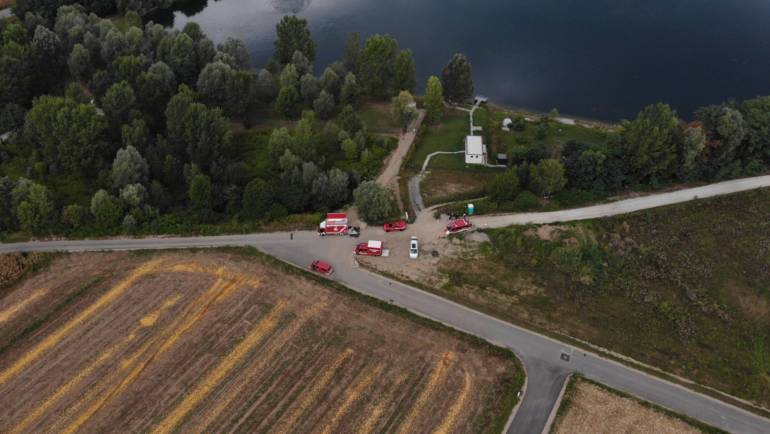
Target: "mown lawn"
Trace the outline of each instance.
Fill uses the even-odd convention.
[[[522,321],[582,339],[727,392],[766,405],[770,404],[770,236],[770,190],[766,189],[646,211],[624,216],[552,227],[515,227],[488,231],[491,242],[483,245],[474,255],[475,267],[458,266],[469,258],[444,259],[440,271],[447,283],[439,292],[507,319]]]
[[[469,132],[469,124],[468,113],[455,110],[448,110],[444,116],[440,124],[423,126],[424,130],[418,137],[414,145],[415,147],[407,164],[407,168],[415,170],[419,170],[427,156],[432,153],[438,151],[460,151],[464,149],[464,138]],[[457,159],[461,162],[460,166],[464,166],[462,156],[458,154]]]
[[[390,106],[387,102],[371,101],[364,104],[357,111],[358,116],[364,121],[370,133],[397,136],[400,134],[400,128],[394,120],[390,112]]]

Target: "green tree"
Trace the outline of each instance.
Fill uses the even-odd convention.
[[[340,93],[340,104],[347,105],[357,106],[360,101],[361,90],[355,75],[351,72],[346,74]]]
[[[424,99],[424,101],[426,112],[426,117],[429,123],[434,124],[439,123],[443,115],[444,108],[443,104],[443,87],[438,77],[434,76],[430,76],[427,81],[426,92]]]
[[[205,65],[198,78],[197,83],[197,89],[203,101],[209,105],[225,108],[231,103],[229,99],[241,97],[238,95],[231,95],[230,92],[231,83],[234,77],[234,71],[230,66],[220,61],[216,62]]]
[[[355,32],[350,34],[346,42],[343,58],[343,63],[347,71],[354,73],[357,71],[359,58],[361,49],[360,33]]]
[[[92,215],[93,215],[98,226],[103,229],[107,229],[116,227],[120,220],[123,214],[123,209],[122,205],[118,199],[112,196],[106,191],[102,189],[96,192],[92,198],[90,209]]]
[[[63,208],[62,214],[62,222],[68,227],[72,229],[79,229],[85,223],[87,216],[87,210],[82,206],[78,204],[71,204]]]
[[[413,94],[416,83],[416,77],[415,64],[411,50],[407,49],[399,52],[396,58],[394,67],[395,71],[395,84],[397,91],[405,90]]]
[[[115,84],[108,89],[102,100],[102,107],[107,118],[114,127],[117,127],[128,122],[131,112],[134,107],[136,100],[134,92],[130,85],[125,80]]]
[[[472,67],[470,62],[465,55],[456,52],[442,71],[442,76],[441,78],[444,94],[447,100],[455,102],[459,102],[469,100],[473,95],[474,87],[472,75]]]
[[[176,91],[177,87],[177,82],[173,72],[169,66],[162,62],[156,62],[150,66],[146,72],[140,74],[137,80],[138,92],[140,103],[143,109],[151,113],[162,113],[163,109]]]
[[[206,211],[210,210],[212,201],[212,186],[210,178],[207,176],[202,174],[198,174],[192,177],[188,191],[188,196],[191,203],[198,211]]]
[[[721,139],[721,144],[717,151],[717,159],[724,163],[729,163],[735,158],[736,153],[746,134],[746,126],[742,115],[738,110],[727,107],[723,107],[716,124],[716,131]]]
[[[132,146],[141,152],[143,150],[147,147],[150,137],[150,133],[146,124],[143,119],[135,119],[129,124],[123,125],[121,128],[121,140],[124,147]]]
[[[296,68],[300,76],[307,74],[312,74],[313,68],[312,62],[299,51],[295,51],[292,57],[291,62]]]
[[[277,162],[283,156],[285,152],[293,147],[293,139],[287,128],[274,128],[268,142],[268,152],[273,162]]]
[[[89,104],[81,104],[69,99],[52,96],[41,96],[34,101],[31,110],[27,113],[24,128],[24,135],[29,142],[41,148],[43,157],[50,163],[57,164],[72,172],[78,172],[92,170],[100,157],[108,157],[99,153],[103,150],[99,145],[106,128],[106,123],[103,117],[98,114],[94,106]]]
[[[104,63],[108,64],[121,55],[128,54],[128,42],[124,33],[123,33],[117,29],[111,29],[106,35],[101,45],[101,56]]]
[[[324,90],[323,90],[313,104],[314,111],[320,119],[325,120],[331,118],[334,113],[335,105],[333,96]]]
[[[385,98],[393,95],[395,91],[395,62],[398,52],[398,44],[395,39],[388,36],[378,35],[374,35],[367,40],[359,58],[358,77],[362,85],[369,95],[379,98]]]
[[[16,216],[21,226],[22,230],[32,233],[38,233],[48,226],[53,218],[54,207],[46,187],[37,183],[33,183],[30,187],[26,198],[17,205],[16,212]]]
[[[192,83],[198,78],[198,64],[195,43],[186,33],[171,33],[164,37],[159,44],[157,52],[157,59],[169,66],[178,80],[184,83]]]
[[[545,159],[540,161],[537,165],[530,165],[529,174],[529,187],[536,193],[545,197],[549,196],[563,189],[567,182],[563,165],[558,160],[552,159]]]
[[[500,203],[500,202],[511,201],[515,199],[519,191],[519,180],[516,170],[508,170],[503,173],[496,175],[486,187],[486,193],[492,201]]]
[[[142,183],[147,182],[149,169],[146,161],[142,156],[137,149],[130,145],[125,148],[118,150],[113,161],[111,174],[114,188],[119,189],[129,184]]]
[[[243,42],[239,39],[228,37],[225,42],[217,46],[218,51],[227,55],[232,59],[230,65],[232,68],[239,69],[247,69],[251,68],[251,61],[249,53]]]
[[[276,99],[275,108],[276,113],[284,117],[292,119],[298,117],[300,110],[300,105],[299,107],[300,98],[295,86],[283,86],[278,93],[278,98]]]
[[[635,176],[637,180],[642,181],[652,178],[665,178],[671,174],[677,161],[677,151],[680,138],[679,120],[675,112],[666,104],[659,103],[654,105],[647,106],[633,121],[624,126],[622,133],[622,144],[623,154],[627,164]]]
[[[350,134],[354,134],[360,131],[364,128],[364,124],[360,117],[356,113],[354,109],[351,105],[347,105],[342,108],[340,113],[337,118],[337,122],[340,129]]]
[[[229,122],[218,108],[210,108],[203,104],[195,102],[192,97],[192,93],[187,87],[182,87],[179,93],[172,98],[166,108],[166,137],[174,147],[184,149],[190,162],[194,163],[205,172],[222,156],[221,150],[227,147],[231,141],[232,133]]]
[[[276,27],[277,37],[275,43],[275,59],[281,64],[286,64],[290,62],[295,51],[299,51],[301,53],[312,62],[315,60],[315,44],[311,37],[307,24],[307,20],[293,16],[286,16],[283,17]]]
[[[326,192],[328,199],[328,206],[333,209],[344,204],[348,199],[350,193],[349,188],[349,178],[348,174],[337,168],[333,168],[328,172],[327,179],[327,188]]]
[[[137,183],[124,186],[120,191],[120,199],[132,208],[136,208],[143,204],[147,200],[148,196],[146,188],[142,184]]]
[[[681,175],[686,175],[690,173],[695,166],[705,147],[706,141],[706,136],[703,130],[700,126],[692,126],[685,129],[681,142],[681,147],[679,152],[680,164],[681,167],[680,172]]]
[[[331,67],[326,67],[320,78],[321,88],[326,91],[332,95],[337,95],[340,89],[340,77]]]
[[[351,138],[348,138],[343,140],[341,147],[347,159],[351,161],[356,161],[359,157],[359,148],[357,143]]]
[[[76,79],[82,81],[88,80],[92,71],[92,66],[90,52],[80,43],[74,45],[67,62],[71,75]]]
[[[406,131],[410,123],[416,118],[417,114],[416,102],[411,94],[407,91],[401,91],[398,96],[394,97],[391,102],[391,112],[395,120],[401,127],[403,131]]]
[[[259,178],[255,178],[247,184],[243,192],[242,205],[243,216],[252,219],[261,219],[268,213],[272,200],[272,191],[269,184],[265,181]]]
[[[770,96],[752,98],[741,103],[740,110],[744,119],[746,128],[745,155],[770,160]]]
[[[15,228],[16,225],[14,209],[13,192],[15,184],[8,176],[0,177],[0,231],[9,231]]]
[[[279,79],[279,83],[280,87],[292,87],[297,88],[299,85],[299,74],[297,70],[295,65],[291,64],[287,64],[281,72]]]
[[[374,181],[363,181],[354,192],[354,201],[360,216],[365,222],[372,224],[381,223],[393,215],[395,211],[394,199],[391,191],[381,186]]]
[[[320,82],[316,77],[311,74],[306,74],[301,77],[300,82],[300,93],[302,98],[306,104],[312,104],[318,97],[321,91],[321,86]]]
[[[257,76],[257,95],[258,99],[264,102],[268,102],[272,101],[276,98],[278,91],[273,75],[265,69],[261,69]]]

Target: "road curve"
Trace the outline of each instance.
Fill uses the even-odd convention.
[[[474,218],[474,224],[480,228],[497,228],[515,225],[555,223],[591,219],[619,215],[657,207],[681,203],[694,200],[756,189],[770,186],[770,175],[739,179],[721,182],[704,186],[648,195],[640,197],[586,207],[550,212],[508,214],[480,216]]]
[[[576,372],[596,381],[731,432],[749,434],[770,433],[770,420],[736,407],[605,358],[500,320],[422,290],[359,269],[350,252],[355,241],[345,237],[318,238],[316,232],[301,232],[201,237],[59,241],[0,244],[0,252],[31,251],[88,251],[154,249],[230,246],[253,246],[285,261],[305,268],[315,258],[328,259],[335,267],[334,279],[357,291],[406,308],[413,312],[511,349],[523,360],[528,376],[527,390],[517,414],[507,433],[540,433],[544,427],[564,380],[569,373]],[[569,361],[562,358],[564,354],[569,354]]]

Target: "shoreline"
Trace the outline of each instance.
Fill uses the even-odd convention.
[[[572,115],[560,112],[558,118],[574,120],[577,125],[587,126],[597,128],[614,130],[619,128],[620,124],[582,116]],[[496,110],[521,113],[526,116],[540,118],[548,115],[549,113],[522,107],[515,107],[489,101],[485,105]]]

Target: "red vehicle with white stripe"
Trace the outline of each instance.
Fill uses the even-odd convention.
[[[447,224],[446,229],[446,235],[454,234],[467,231],[473,229],[473,225],[467,217],[464,217],[452,220]]]
[[[403,231],[407,229],[407,222],[404,220],[400,220],[392,222],[386,223],[382,226],[385,232],[399,231]]]
[[[353,253],[357,255],[374,256],[382,256],[383,252],[383,244],[381,241],[371,240],[366,243],[361,243],[357,245],[353,251]]]
[[[346,213],[328,213],[325,220],[319,224],[318,232],[320,236],[333,235],[348,235],[348,219]]]

